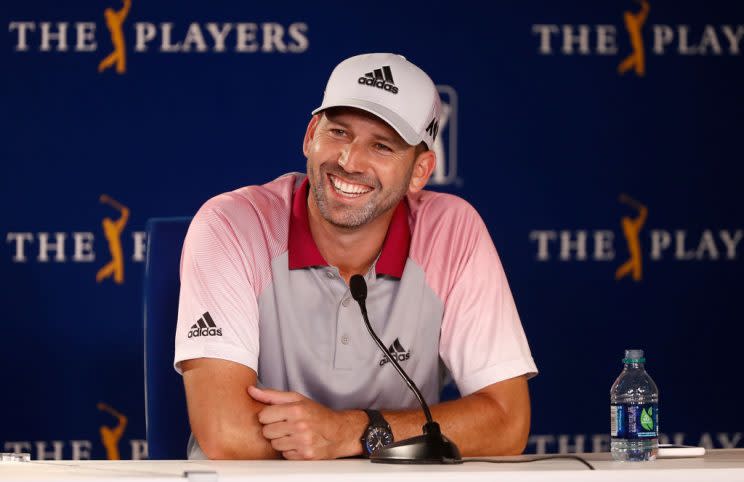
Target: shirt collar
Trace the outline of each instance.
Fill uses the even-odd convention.
[[[289,226],[288,249],[288,266],[290,270],[304,268],[312,266],[329,266],[319,251],[310,231],[307,204],[309,182],[306,177],[293,195],[291,216]],[[409,209],[405,198],[396,207],[387,232],[380,255],[375,266],[376,273],[389,275],[401,279],[408,255],[411,237],[410,228],[408,222]]]

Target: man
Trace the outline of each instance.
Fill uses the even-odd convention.
[[[470,204],[454,196],[423,190],[437,162],[431,149],[437,133],[440,100],[434,83],[421,69],[394,54],[367,54],[344,60],[331,74],[322,103],[309,122],[303,144],[308,177],[291,173],[265,185],[247,187],[210,199],[193,219],[183,248],[175,365],[183,374],[192,431],[188,457],[220,459],[324,459],[364,455],[375,448],[374,432],[398,440],[420,434],[425,420],[416,401],[365,331],[360,310],[349,294],[348,281],[353,274],[363,274],[368,286],[367,306],[372,326],[418,385],[429,404],[437,403],[444,374],[450,372],[464,397],[431,407],[445,435],[456,443],[464,456],[521,453],[529,433],[530,406],[526,379],[537,372],[501,265],[485,225]]]

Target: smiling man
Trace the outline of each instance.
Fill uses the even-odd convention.
[[[346,59],[332,71],[321,106],[313,112],[303,143],[308,175],[289,174],[261,186],[249,186],[215,197],[203,205],[192,222],[183,247],[175,367],[183,375],[192,432],[188,458],[237,459],[326,459],[368,454],[378,445],[420,434],[425,420],[416,400],[366,333],[359,308],[349,295],[349,277],[361,273],[368,284],[367,309],[375,331],[421,389],[444,433],[459,446],[463,456],[517,454],[524,449],[529,431],[530,411],[527,378],[537,373],[501,263],[486,228],[474,208],[458,197],[423,190],[437,162],[432,147],[437,134],[440,102],[435,85],[425,73],[402,56],[390,54],[367,54]],[[438,404],[440,388],[449,373],[464,397]]]

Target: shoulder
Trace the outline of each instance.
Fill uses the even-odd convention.
[[[426,226],[441,221],[474,220],[480,220],[480,217],[476,210],[469,202],[462,198],[452,194],[423,190],[418,193],[407,196],[412,219],[412,227]]]
[[[483,221],[474,207],[461,197],[455,195],[430,191],[422,191],[416,194],[408,196],[410,215],[409,223],[414,237],[432,238],[435,234],[437,238],[445,237],[451,239],[457,238],[461,240],[473,235],[480,235],[485,228]]]
[[[409,197],[411,236],[411,244],[409,256],[425,273],[428,284],[442,300],[446,300],[452,288],[469,266],[480,261],[478,254],[484,246],[492,245],[488,231],[480,216],[472,205],[460,197],[449,194],[424,191]]]
[[[184,242],[182,256],[182,281],[190,273],[208,272],[210,277],[214,272],[233,273],[233,280],[244,276],[259,294],[271,280],[271,261],[286,251],[292,198],[295,187],[302,179],[301,175],[292,174],[283,176],[269,183],[258,186],[249,186],[215,196],[203,204],[192,220]]]
[[[204,203],[196,214],[195,218],[201,217],[205,215],[220,215],[227,221],[238,221],[246,216],[279,217],[283,214],[288,215],[291,208],[292,196],[298,179],[300,180],[305,176],[295,173],[291,173],[282,176],[266,184],[246,186],[213,197]]]
[[[204,203],[197,212],[192,222],[192,227],[207,225],[217,229],[229,231],[240,237],[250,237],[254,233],[259,231],[272,237],[285,238],[291,210],[292,196],[296,185],[305,177],[301,174],[291,173],[282,176],[266,184],[247,186],[215,196]]]
[[[240,251],[257,253],[263,252],[272,258],[286,250],[289,221],[291,211],[292,197],[295,187],[305,176],[294,173],[282,176],[266,184],[242,187],[233,191],[220,194],[210,199],[203,204],[192,220],[187,237],[187,241],[206,240],[211,244],[218,243],[224,248],[231,245]]]

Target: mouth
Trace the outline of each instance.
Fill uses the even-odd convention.
[[[374,189],[369,186],[350,182],[342,179],[332,174],[328,174],[330,184],[335,192],[340,196],[344,198],[351,199],[360,197],[372,191]]]

